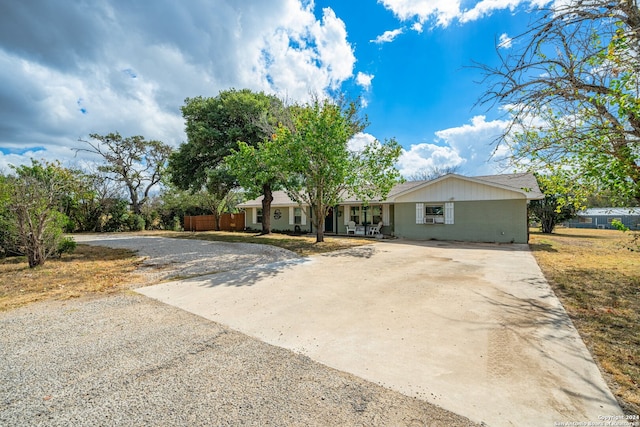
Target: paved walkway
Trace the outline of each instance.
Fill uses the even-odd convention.
[[[622,414],[585,346],[543,276],[526,245],[459,244],[439,242],[383,242],[302,260],[291,260],[138,289],[143,294],[223,324],[272,344],[302,353],[317,361],[435,404],[476,421],[493,426],[553,426],[555,422],[599,422],[603,416]]]

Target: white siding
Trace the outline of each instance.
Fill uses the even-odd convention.
[[[425,186],[407,194],[395,198],[395,202],[439,201],[448,201],[450,200],[461,201],[524,199],[525,195],[517,192],[469,181],[452,177],[429,185]]]

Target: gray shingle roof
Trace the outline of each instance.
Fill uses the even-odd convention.
[[[491,175],[475,177],[461,177],[477,181],[485,182],[489,185],[510,189],[519,192],[525,192],[528,199],[540,199],[545,197],[538,187],[537,181],[532,173],[519,173],[517,174]],[[392,202],[396,195],[406,192],[431,182],[432,181],[408,181],[394,186],[390,191],[386,199],[381,202]],[[272,206],[293,206],[298,205],[283,191],[273,191],[274,200]],[[261,196],[256,199],[248,201],[238,205],[239,208],[261,207],[263,196]],[[357,203],[363,202],[352,196],[345,198],[342,204]],[[445,178],[441,177],[438,180]]]

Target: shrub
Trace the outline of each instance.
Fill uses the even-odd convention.
[[[62,239],[58,245],[57,252],[58,257],[61,257],[63,253],[72,253],[76,250],[77,246],[77,245],[76,241],[72,238],[68,237],[66,237]]]

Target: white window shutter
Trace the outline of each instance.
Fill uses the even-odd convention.
[[[294,223],[295,217],[294,219],[295,212],[294,207],[289,207],[289,225],[294,225]]]
[[[253,208],[252,211],[252,222],[253,224],[257,224],[257,214],[258,208]]]
[[[424,224],[424,213],[425,215],[424,207],[424,203],[416,203],[416,224]]]
[[[344,210],[343,214],[344,218],[344,225],[348,225],[348,224],[350,220],[350,206],[348,205],[344,205]]]
[[[444,211],[445,217],[445,224],[454,224],[454,203],[452,202],[448,202],[446,203],[445,204],[445,213]]]
[[[306,212],[306,208],[302,207],[301,208],[301,225],[306,225],[306,216],[307,218]]]
[[[388,204],[384,204],[383,206],[382,204],[382,215],[383,225],[385,226],[389,226],[390,224],[390,208]]]

